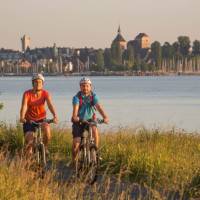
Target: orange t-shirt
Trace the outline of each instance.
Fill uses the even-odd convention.
[[[38,98],[33,91],[34,90],[28,90],[24,92],[24,97],[27,101],[27,110],[25,115],[25,119],[28,120],[32,120],[37,121],[46,118],[45,102],[48,97],[49,97],[49,93],[45,90],[42,90],[40,95]]]

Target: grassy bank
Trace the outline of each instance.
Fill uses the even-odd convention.
[[[107,189],[109,180],[116,180],[114,185],[117,187],[117,183],[126,183],[123,190],[118,190],[118,198],[122,195],[131,195],[129,188],[136,184],[140,187],[148,188],[152,195],[158,199],[167,198],[171,200],[174,193],[179,196],[200,197],[200,135],[196,134],[182,133],[171,131],[165,132],[153,131],[142,129],[139,131],[125,129],[114,132],[109,132],[101,134],[101,146],[100,153],[102,158],[101,167],[101,173],[103,178],[101,183],[94,194],[100,199],[106,190],[112,190],[111,195],[116,195],[115,189]],[[74,184],[72,188],[67,182],[61,185],[58,181],[54,179],[55,175],[55,169],[50,170],[49,174],[45,180],[35,180],[32,172],[20,167],[20,162],[16,162],[15,156],[12,162],[1,153],[0,178],[0,194],[7,192],[9,195],[12,185],[19,185],[19,192],[15,186],[15,193],[20,195],[24,192],[27,197],[32,194],[35,189],[42,195],[47,195],[46,199],[51,199],[51,195],[55,195],[55,199],[61,199],[64,191],[68,193],[75,194],[82,188],[86,188],[86,185]],[[53,162],[57,162],[70,160],[71,154],[71,135],[70,130],[54,129],[51,143],[49,148]],[[0,130],[0,145],[3,149],[7,149],[12,155],[16,155],[23,148],[23,134],[20,126],[12,127],[2,124]],[[39,197],[35,199],[41,199]],[[66,197],[62,199],[68,199]]]

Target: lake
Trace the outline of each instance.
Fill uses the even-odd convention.
[[[107,126],[103,125],[103,127],[111,128],[144,126],[150,128],[155,128],[159,127],[164,128],[168,128],[175,127],[180,129],[184,129],[188,131],[200,131],[200,76],[161,76],[159,77],[91,77],[94,87],[94,91],[98,96],[110,119],[110,124]],[[50,92],[59,117],[60,122],[60,126],[71,125],[70,121],[72,109],[72,97],[76,94],[79,89],[79,83],[80,77],[46,77],[45,88]],[[0,114],[0,120],[10,123],[15,123],[19,118],[19,113],[23,92],[31,87],[31,77],[0,77],[0,102],[4,103],[4,107]]]

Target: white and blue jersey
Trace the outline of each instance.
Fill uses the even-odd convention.
[[[99,99],[95,93],[90,94],[92,95],[86,96],[81,92],[78,93],[78,94],[73,97],[72,103],[73,105],[77,105],[77,103],[80,107],[79,108],[78,115],[81,120],[87,120],[92,119],[95,112],[95,110],[94,106],[99,103]]]

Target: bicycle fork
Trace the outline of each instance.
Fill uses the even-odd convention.
[[[89,138],[87,146],[88,150],[87,153],[88,151],[88,164],[90,165],[92,161],[91,158],[91,148],[94,144],[94,139],[92,131],[92,127],[90,125],[89,130]]]
[[[43,144],[42,137],[41,128],[39,128],[38,132],[38,136],[37,141],[38,139],[37,144],[38,144],[37,151],[37,160],[38,164],[46,165],[46,156],[44,142]]]
[[[89,167],[89,165],[91,162],[90,148],[91,140],[93,139],[92,136],[92,129],[90,126],[89,129],[88,134],[90,134],[86,136],[85,134],[83,137],[83,146],[84,160],[84,164],[85,168]]]

